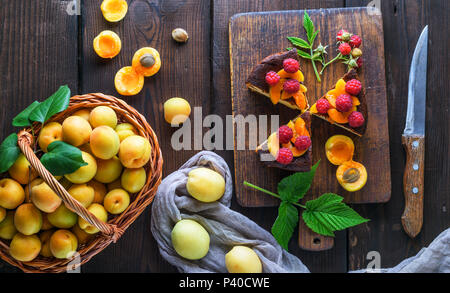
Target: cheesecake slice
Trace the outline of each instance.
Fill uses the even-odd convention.
[[[260,156],[260,160],[265,166],[295,172],[307,172],[311,170],[312,164],[312,144],[305,150],[298,150],[295,145],[295,142],[298,136],[307,136],[311,138],[311,117],[309,112],[305,112],[290,122],[286,125],[292,129],[294,134],[291,140],[288,144],[280,144],[277,132],[271,134],[268,139],[256,149],[256,153]],[[293,154],[293,161],[287,165],[279,163],[276,159],[280,148],[287,148],[291,150]]]
[[[246,85],[250,90],[267,97],[271,100],[273,104],[282,104],[292,109],[300,110],[302,113],[309,109],[309,104],[306,96],[307,88],[303,83],[304,81],[304,74],[299,70],[294,73],[287,73],[283,68],[283,61],[286,59],[293,59],[299,61],[299,57],[296,49],[291,49],[293,50],[273,54],[265,58],[257,65],[253,69],[246,82]],[[297,80],[300,84],[300,88],[297,92],[289,93],[283,89],[284,83],[290,79]],[[275,86],[270,86],[266,81],[266,74],[272,71],[275,72],[280,76],[280,80]]]

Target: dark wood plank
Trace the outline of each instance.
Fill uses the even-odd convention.
[[[0,61],[2,65],[0,69],[0,86],[2,94],[2,105],[0,109],[0,140],[13,132],[19,131],[11,126],[11,121],[18,113],[35,100],[42,100],[48,97],[62,85],[67,84],[74,93],[78,91],[77,79],[78,75],[77,64],[77,16],[67,15],[66,8],[70,1],[51,0],[43,1],[16,0],[3,2],[0,6],[0,18],[3,22],[0,26]],[[0,272],[15,272],[19,270],[0,260]]]
[[[230,99],[231,101],[229,60],[228,47],[228,22],[230,17],[236,13],[260,11],[296,10],[308,8],[312,9],[336,7],[342,7],[345,1],[256,1],[234,0],[215,0],[213,6],[213,39],[212,43],[213,57],[213,95],[215,98],[212,107],[212,111],[222,117],[231,114],[232,110]],[[346,232],[341,232],[336,235],[336,244],[334,248],[325,252],[317,253],[306,252],[297,246],[298,233],[296,232],[290,245],[289,251],[297,256],[314,272],[343,272],[347,270],[346,259]],[[245,208],[240,206],[234,198],[232,208],[246,215],[257,222],[263,227],[269,230],[276,217],[277,212],[277,208]],[[233,171],[234,164],[233,151],[218,151],[218,153],[224,157]],[[235,186],[239,186],[243,182],[235,182]]]
[[[121,22],[113,24],[106,22],[103,18],[97,1],[84,1],[83,14],[83,32],[82,93],[98,91],[120,97],[114,87],[114,76],[121,67],[130,65],[135,51],[142,47],[148,46],[156,48],[161,55],[162,65],[160,71],[154,77],[146,78],[144,88],[140,94],[130,97],[121,97],[146,117],[158,136],[164,159],[164,177],[177,169],[197,151],[192,150],[176,151],[171,147],[171,136],[175,130],[164,119],[162,108],[163,102],[169,98],[179,96],[188,100],[192,107],[202,107],[203,115],[209,114],[210,96],[210,1],[183,0],[162,0],[140,1],[129,1],[129,13]],[[82,269],[87,272],[100,271],[153,272],[173,272],[174,268],[166,263],[161,257],[150,230],[150,208],[148,208],[116,245],[112,245],[97,256]],[[113,30],[122,38],[122,51],[116,58],[106,61],[101,60],[92,49],[92,41],[97,34],[106,29]],[[183,27],[191,36],[186,44],[181,45],[172,40],[171,31],[178,27]]]
[[[450,101],[446,97],[449,90],[449,83],[441,76],[448,76],[449,60],[448,41],[442,39],[443,28],[448,28],[450,7],[449,1],[414,1],[399,0],[395,1],[382,1],[383,21],[384,19],[388,101],[391,151],[392,197],[390,202],[384,205],[364,205],[356,207],[362,215],[372,220],[368,223],[349,230],[349,269],[365,268],[369,262],[366,258],[369,251],[378,251],[381,256],[381,267],[390,267],[396,265],[405,258],[414,255],[423,247],[429,245],[434,238],[449,226],[450,216],[448,209],[450,202],[448,195],[450,188],[450,167],[448,160],[450,153],[450,127],[448,120]],[[421,31],[426,24],[430,24],[428,72],[427,110],[425,170],[424,217],[422,232],[414,239],[409,238],[402,228],[401,219],[405,203],[403,195],[403,176],[405,164],[405,153],[401,141],[406,115],[409,69],[415,46]],[[370,1],[347,0],[347,4],[353,6],[364,6]]]

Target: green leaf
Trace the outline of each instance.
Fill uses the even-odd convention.
[[[310,49],[311,47],[311,45],[306,41],[300,38],[296,37],[287,37],[288,40],[295,46],[300,47],[306,49]]]
[[[318,31],[315,31],[311,37],[310,39],[309,37],[309,41],[312,47],[312,45],[313,45],[316,38],[320,30],[316,30]]]
[[[287,202],[281,202],[278,211],[278,216],[271,229],[272,234],[279,244],[286,250],[288,250],[288,244],[293,234],[294,230],[298,223],[299,217],[297,208],[291,204]]]
[[[24,127],[31,126],[32,122],[29,119],[30,114],[40,103],[37,101],[35,101],[30,105],[13,119],[12,124],[13,126],[18,127]]]
[[[33,109],[29,116],[29,120],[44,123],[54,115],[63,111],[67,109],[69,104],[70,96],[70,89],[66,86],[61,86],[58,91],[51,96],[43,102]]]
[[[301,50],[297,50],[299,56],[305,59],[310,59],[312,58],[311,55]]]
[[[305,12],[304,15],[303,25],[304,27],[311,45],[314,43],[312,42],[310,41],[313,40],[313,37],[315,33],[315,29],[314,24],[311,19],[307,12]]]
[[[306,209],[302,215],[303,219],[308,227],[315,232],[322,235],[334,237],[334,231],[338,231],[370,221],[362,217],[355,211],[344,203],[342,202],[344,198],[332,193],[327,193],[317,199],[306,202]]]
[[[53,141],[48,147],[48,153],[44,154],[41,158],[41,162],[46,168],[51,173],[55,176],[60,176],[73,173],[81,167],[88,164],[83,160],[81,151],[77,148],[66,143],[61,141]]]
[[[17,134],[13,133],[13,134],[9,135],[2,143],[0,146],[0,173],[2,173],[8,171],[11,166],[12,166],[19,156],[21,152],[20,149],[17,144],[18,138]]]
[[[287,201],[291,203],[295,203],[302,199],[307,192],[310,188],[315,175],[316,170],[320,162],[320,161],[314,165],[309,172],[302,172],[296,173],[292,175],[281,180],[278,185],[278,193],[283,201]]]

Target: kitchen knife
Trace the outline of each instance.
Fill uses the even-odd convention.
[[[416,237],[420,233],[423,222],[424,179],[425,157],[425,128],[426,106],[427,65],[428,47],[428,26],[426,26],[421,34],[415,50],[411,65],[408,90],[408,98],[407,115],[405,129],[402,138],[402,142],[406,152],[406,162],[403,186],[404,184],[405,208],[402,217],[402,224],[406,233],[412,238]]]

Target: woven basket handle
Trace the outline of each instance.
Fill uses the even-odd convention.
[[[116,226],[101,221],[69,194],[65,189],[44,166],[37,157],[31,147],[33,139],[32,135],[28,131],[23,130],[18,133],[18,145],[21,150],[30,163],[32,167],[36,170],[39,175],[62,200],[69,209],[73,211],[89,223],[98,229],[103,233],[111,237],[113,242],[115,242],[120,238],[123,233],[123,231]]]

